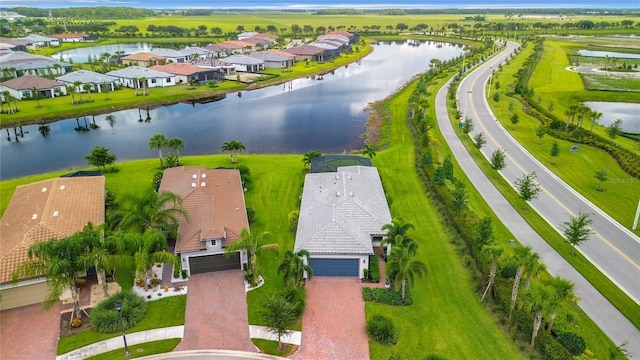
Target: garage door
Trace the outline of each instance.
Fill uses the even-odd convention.
[[[8,288],[1,291],[0,294],[0,309],[5,310],[17,307],[38,303],[42,302],[50,292],[50,288],[48,287],[47,282],[43,282],[34,284]]]
[[[359,276],[359,259],[310,259],[309,264],[313,270],[313,276],[334,276],[357,277]]]
[[[202,256],[198,257],[190,257],[189,260],[190,274],[193,275],[203,273],[227,270],[241,269],[240,260],[240,253],[238,252],[228,258],[222,254]]]

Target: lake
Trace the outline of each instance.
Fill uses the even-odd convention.
[[[623,131],[636,134],[640,134],[640,117],[637,116],[640,112],[640,103],[601,102],[584,102],[584,105],[592,109],[604,113],[598,123],[604,126],[608,126],[618,119],[622,120],[622,127]]]
[[[67,50],[53,54],[51,57],[55,59],[68,62],[71,60],[75,63],[87,63],[90,55],[93,58],[99,58],[102,54],[107,53],[113,55],[118,51],[124,51],[125,54],[130,54],[143,51],[148,52],[155,46],[153,44],[143,43],[128,43],[126,44],[118,44],[94,46]]]
[[[107,114],[96,116],[95,121],[99,128],[75,132],[78,123],[84,128],[85,118],[63,120],[51,123],[48,137],[41,136],[37,125],[23,127],[24,136],[15,141],[13,128],[10,132],[13,141],[8,141],[5,129],[0,134],[0,179],[5,179],[86,165],[86,157],[96,145],[107,147],[121,160],[157,157],[157,150],[148,149],[148,139],[156,133],[184,139],[186,146],[179,153],[188,155],[220,153],[222,144],[230,140],[243,141],[247,153],[304,153],[315,149],[329,154],[361,149],[368,115],[365,109],[368,104],[387,97],[417,74],[426,71],[432,58],[446,60],[462,55],[463,47],[456,45],[434,42],[404,43],[382,43],[374,46],[373,52],[359,62],[344,66],[325,76],[320,81],[317,77],[299,79],[257,90],[228,94],[225,99],[205,104],[178,104],[149,109],[150,122],[139,122],[140,115],[146,120],[146,109],[132,109],[112,113],[115,120],[111,125],[106,119]],[[95,101],[103,101],[104,95],[94,94]],[[87,125],[94,119],[86,117]]]
[[[607,56],[611,58],[619,58],[636,59],[640,59],[640,54],[624,53],[619,52],[599,51],[583,50],[579,50],[578,53],[580,56],[593,57],[598,57],[603,58]]]

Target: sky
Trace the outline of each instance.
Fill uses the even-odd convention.
[[[218,1],[213,0],[85,0],[1,0],[0,5],[3,9],[18,6],[45,8],[51,8],[91,6],[125,6],[129,7],[162,9],[171,8],[238,8],[308,9],[329,8],[358,8],[362,9],[399,8],[439,9],[448,8],[636,8],[640,8],[640,0],[614,0],[610,1],[592,0],[526,0],[522,1],[510,0],[448,0],[444,1],[424,0],[300,0],[291,1],[283,0],[278,1],[250,0],[243,1],[239,0]]]

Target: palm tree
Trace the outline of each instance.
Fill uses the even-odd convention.
[[[134,77],[133,76],[132,80],[135,92],[134,95],[137,96],[138,96],[138,90],[139,86],[138,82],[138,78]]]
[[[525,289],[530,289],[531,279],[536,277],[545,271],[546,271],[546,265],[540,261],[540,257],[537,253],[533,253],[531,258],[529,259],[530,261],[525,264],[526,267],[525,272]]]
[[[603,115],[603,113],[601,112],[595,111],[591,111],[590,115],[591,123],[591,127],[590,131],[593,132],[594,127],[595,123],[596,125]]]
[[[51,290],[43,302],[44,309],[49,309],[55,305],[64,291],[70,290],[74,304],[71,318],[81,318],[79,299],[76,282],[78,273],[86,270],[81,261],[81,256],[91,247],[87,243],[88,238],[79,232],[68,237],[59,239],[54,238],[46,241],[38,242],[30,246],[28,250],[28,260],[17,266],[12,275],[12,283],[17,283],[19,279],[28,278],[44,274]]]
[[[147,94],[147,78],[145,77],[140,77],[139,80],[142,84],[143,92],[142,96],[146,96]]]
[[[397,291],[400,286],[403,301],[405,300],[406,294],[406,288],[407,282],[411,288],[412,287],[416,277],[422,278],[428,272],[426,265],[418,260],[414,259],[415,255],[411,255],[408,248],[402,247],[396,247],[391,251],[394,253],[390,261],[386,263],[385,271],[389,274],[396,274],[393,276],[396,289]]]
[[[82,82],[80,81],[75,81],[73,84],[73,91],[77,92],[79,94],[80,102],[81,103],[83,102],[82,97],[82,91],[81,93],[82,87]]]
[[[549,305],[550,315],[546,330],[551,332],[557,311],[565,302],[574,302],[578,299],[574,292],[574,284],[567,280],[558,276],[559,277],[553,277],[545,283],[553,289],[553,296]]]
[[[158,148],[158,151],[161,168],[164,168],[163,161],[162,148],[168,145],[168,141],[167,137],[163,134],[156,134],[150,138],[148,145],[150,149]]]
[[[372,145],[364,144],[363,151],[363,155],[368,157],[372,160],[376,155],[375,147]]]
[[[228,151],[229,151],[231,155],[231,159],[233,164],[237,163],[237,153],[245,150],[245,146],[244,145],[241,141],[231,140],[232,141],[225,142],[222,146],[222,148],[221,148],[223,152]]]
[[[536,284],[525,293],[525,297],[522,305],[522,309],[532,312],[534,316],[533,324],[533,328],[531,340],[531,348],[535,348],[535,341],[542,323],[543,316],[548,312],[550,303],[551,303],[553,296],[553,291],[550,287],[543,284]]]
[[[90,84],[84,84],[83,86],[83,90],[87,92],[88,96],[88,101],[90,102],[92,101],[91,96],[91,91],[92,85]]]
[[[139,197],[132,194],[126,196],[120,201],[120,205],[118,209],[112,213],[110,220],[116,220],[117,224],[116,228],[122,230],[128,230],[140,233],[152,228],[160,230],[167,234],[173,238],[177,238],[177,229],[180,219],[184,218],[188,220],[188,212],[182,206],[182,200],[177,194],[167,191],[162,191],[157,193],[150,188]]]
[[[515,308],[518,295],[519,291],[520,282],[526,271],[528,269],[532,267],[532,263],[538,262],[539,258],[538,254],[533,252],[531,246],[517,246],[514,250],[514,260],[518,267],[514,280],[514,285],[513,283],[511,302],[509,314],[509,319],[511,319],[513,311]]]
[[[391,223],[384,224],[381,229],[386,231],[386,234],[382,241],[380,246],[382,247],[388,244],[392,244],[396,243],[396,236],[400,235],[403,240],[403,246],[407,242],[413,240],[406,234],[410,229],[414,229],[414,225],[410,223],[405,223],[402,218],[395,218],[397,219],[392,219]],[[387,255],[389,251],[387,248]]]
[[[177,260],[175,256],[167,251],[167,241],[165,236],[159,229],[153,228],[148,228],[144,233],[130,232],[123,232],[115,235],[117,246],[119,251],[130,255],[130,261],[134,261],[136,278],[144,280],[144,289],[148,290],[149,281],[152,277],[152,268],[154,263],[173,263]]]
[[[270,235],[268,232],[264,232],[258,235],[248,232],[250,231],[246,228],[241,229],[241,239],[226,247],[225,252],[226,256],[230,256],[238,251],[247,251],[249,259],[249,265],[248,269],[251,286],[255,286],[261,274],[259,262],[259,255],[266,251],[278,252],[280,246],[276,243],[258,245],[263,241],[267,239]]]
[[[39,108],[41,107],[40,102],[40,93],[38,89],[34,86],[35,87],[32,87],[31,91],[33,98],[35,98],[37,101],[37,108]]]
[[[74,92],[75,94],[74,86],[69,85],[67,86],[66,87],[67,93],[71,95],[72,97],[72,105],[75,104],[75,99]]]
[[[80,257],[80,261],[85,268],[95,266],[98,279],[98,282],[102,284],[103,291],[105,298],[109,296],[106,278],[106,273],[115,270],[116,263],[120,264],[123,262],[118,262],[119,256],[114,254],[116,244],[104,238],[104,225],[96,227],[90,222],[83,228],[82,235],[92,245],[91,249]]]
[[[489,277],[489,282],[480,300],[483,301],[487,293],[491,292],[494,283],[497,270],[497,266],[500,259],[502,255],[504,249],[497,245],[491,244],[483,246],[483,252],[491,261]]]
[[[185,143],[183,139],[178,137],[176,137],[169,140],[168,139],[167,146],[168,146],[173,149],[176,155],[178,165],[180,163],[179,150],[179,148],[183,148],[185,147]]]
[[[313,272],[312,268],[304,260],[306,256],[307,262],[310,258],[310,254],[306,249],[302,249],[295,253],[289,250],[284,254],[284,259],[277,269],[278,274],[283,273],[284,280],[285,284],[295,286],[293,287],[298,287],[304,284],[305,278],[305,272],[307,276],[306,278],[310,280],[312,278]]]
[[[322,156],[322,153],[319,151],[311,151],[304,154],[302,161],[305,167],[311,165],[313,159]]]

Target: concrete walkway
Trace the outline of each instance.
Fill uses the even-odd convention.
[[[250,337],[253,338],[263,339],[267,340],[278,341],[277,336],[273,333],[267,330],[267,328],[263,326],[253,325],[249,325],[249,329]],[[295,345],[299,346],[301,343],[301,339],[302,333],[299,331],[292,331],[287,335],[282,336],[281,342]]]
[[[88,357],[118,349],[124,348],[122,335],[89,345],[58,356],[57,355],[56,360],[61,360],[84,359]],[[135,345],[148,342],[168,339],[183,338],[184,334],[184,326],[170,327],[155,329],[128,334],[126,334],[127,342],[129,346]]]

